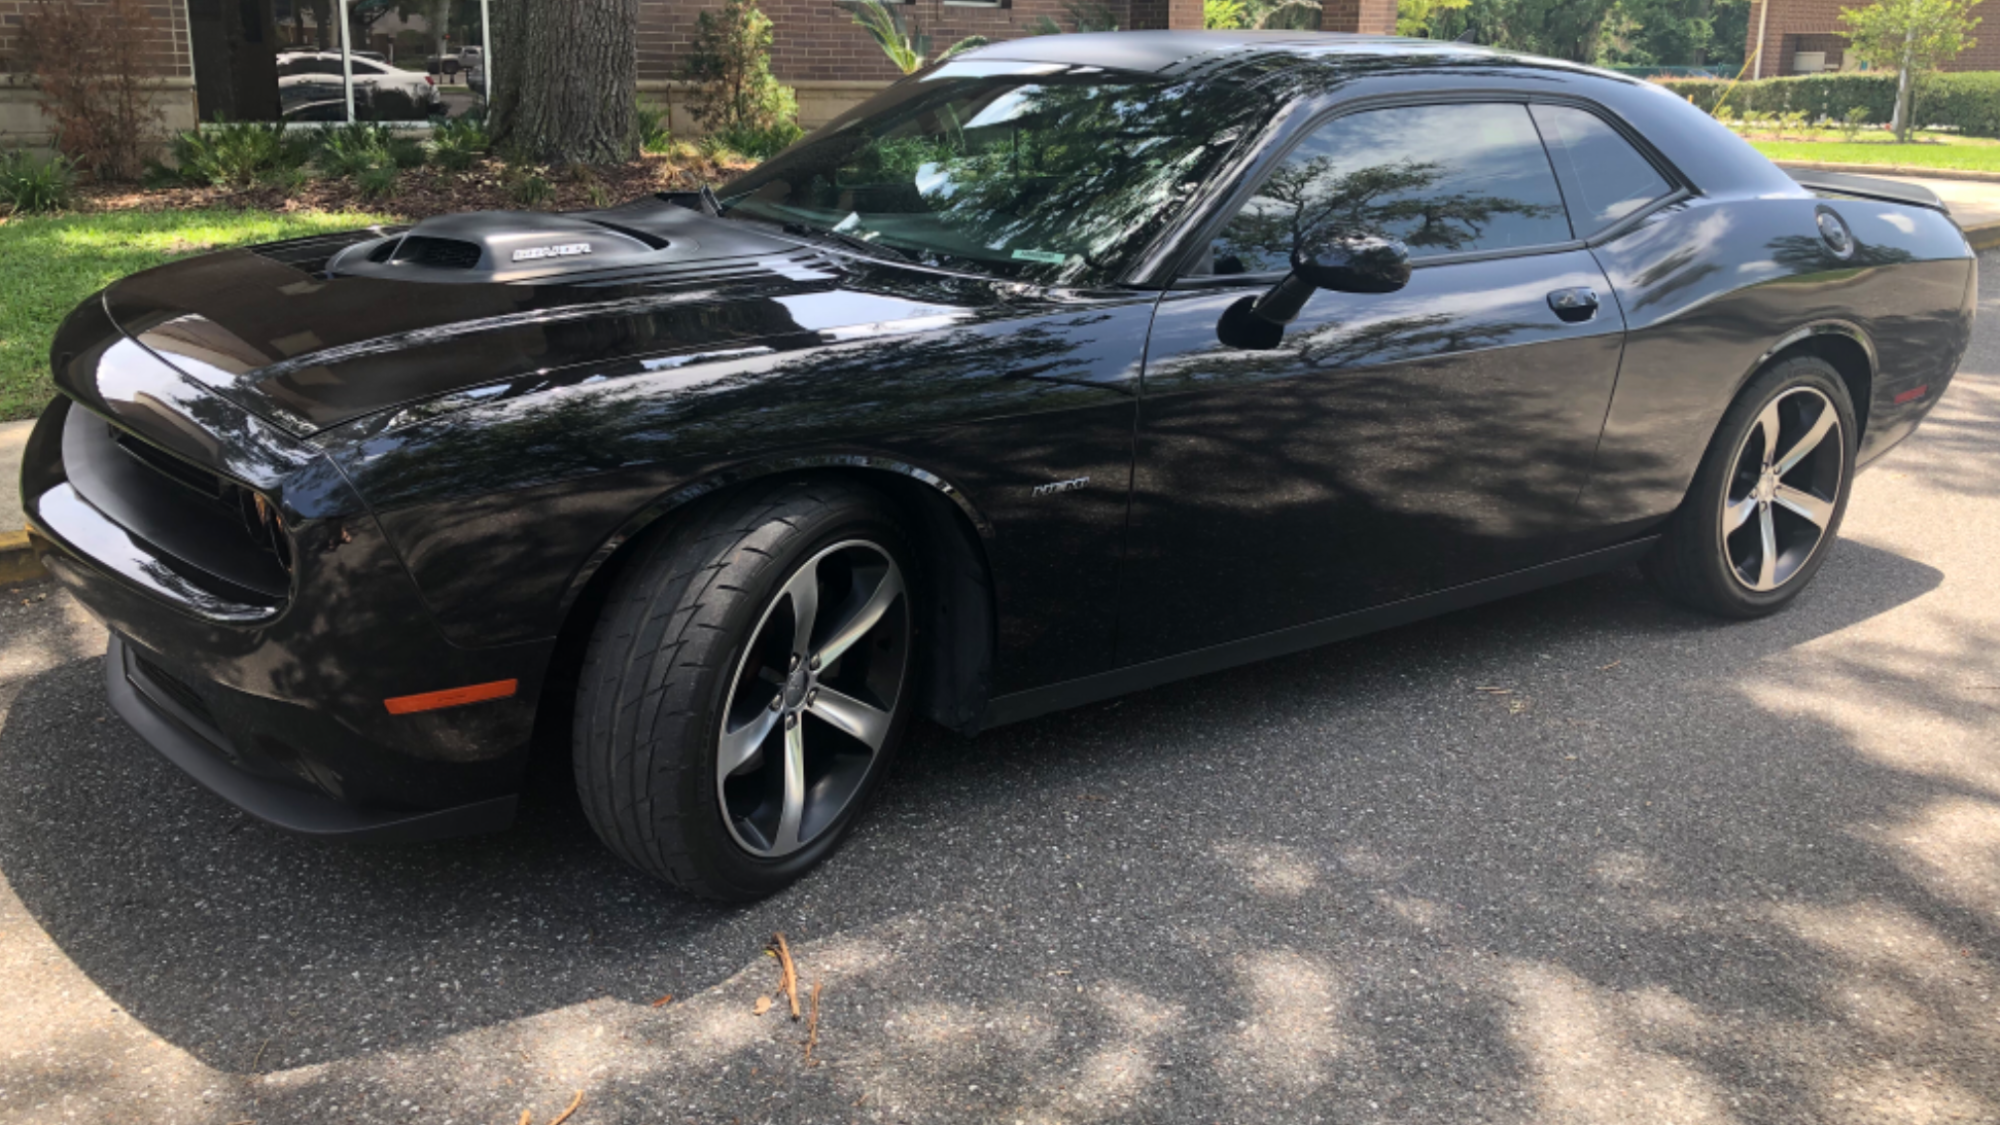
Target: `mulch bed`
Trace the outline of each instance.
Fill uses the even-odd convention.
[[[222,207],[277,212],[357,210],[391,214],[411,220],[452,212],[523,209],[509,187],[520,172],[490,158],[461,173],[426,167],[402,172],[396,193],[385,199],[366,200],[349,179],[312,178],[295,191],[266,186],[243,188],[196,186],[145,189],[129,184],[79,184],[75,204],[78,211],[175,210]],[[627,164],[538,171],[552,192],[536,209],[573,210],[616,205],[659,191],[696,189],[704,183],[721,184],[748,165],[722,165],[700,158],[678,160],[662,156],[646,156]]]

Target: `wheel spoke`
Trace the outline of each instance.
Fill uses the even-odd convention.
[[[1762,435],[1764,444],[1762,459],[1764,465],[1770,465],[1776,456],[1780,432],[1778,400],[1774,400],[1762,411],[1756,423],[1756,427]]]
[[[1803,490],[1782,484],[1777,487],[1774,497],[1774,503],[1779,504],[1823,529],[1828,525],[1832,515],[1833,504]]]
[[[803,723],[793,722],[786,727],[784,735],[785,756],[784,769],[784,789],[780,821],[773,842],[773,852],[780,854],[795,850],[800,843],[799,834],[805,795]]]
[[[817,559],[809,561],[788,583],[784,591],[790,600],[795,620],[794,637],[791,652],[802,658],[810,652],[811,637],[819,608],[819,597]]]
[[[1819,414],[1808,431],[1794,446],[1775,462],[1776,471],[1781,476],[1788,472],[1808,455],[1813,452],[1833,429],[1836,419],[1831,405],[1823,404]]]
[[[822,666],[830,665],[869,632],[875,626],[903,592],[903,587],[899,572],[892,568],[885,571],[881,580],[862,606],[830,636],[822,647],[815,653]]]
[[[809,712],[867,745],[872,750],[878,750],[886,737],[891,719],[891,714],[843,693],[821,686],[807,708]]]
[[[754,757],[764,744],[772,730],[781,719],[781,712],[767,708],[762,710],[748,722],[734,730],[725,730],[719,750],[718,768],[722,777],[732,776]]]
[[[1754,496],[1748,496],[1741,500],[1726,501],[1723,522],[1723,530],[1725,534],[1733,533],[1747,523],[1758,509],[1758,502]]]
[[[1761,545],[1758,575],[1756,589],[1769,590],[1776,586],[1776,565],[1778,552],[1774,519],[1769,507],[1760,507],[1759,514]]]

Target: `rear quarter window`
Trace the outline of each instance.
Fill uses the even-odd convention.
[[[1670,193],[1674,188],[1658,169],[1603,119],[1588,111],[1567,106],[1537,104],[1531,108],[1557,172],[1577,237],[1586,238],[1621,221]]]

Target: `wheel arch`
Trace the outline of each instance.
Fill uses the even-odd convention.
[[[685,484],[638,510],[598,546],[570,580],[560,604],[561,620],[550,672],[550,691],[538,717],[537,745],[568,746],[569,702],[581,656],[613,582],[641,539],[658,533],[699,506],[718,502],[755,484],[781,478],[844,478],[882,493],[903,513],[919,552],[930,595],[923,619],[926,659],[918,706],[921,713],[952,730],[972,734],[985,711],[992,681],[997,623],[989,544],[994,535],[993,525],[962,490],[935,472],[894,458],[860,452],[780,457],[741,463]]]
[[[1879,368],[1878,355],[1872,338],[1859,326],[1846,320],[1826,319],[1800,327],[1782,337],[1761,355],[1740,378],[1731,394],[1731,401],[1758,374],[1776,363],[1798,355],[1814,355],[1833,366],[1848,388],[1856,416],[1857,443],[1866,432],[1874,383]]]

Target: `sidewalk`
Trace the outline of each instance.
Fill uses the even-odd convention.
[[[29,421],[0,424],[0,584],[34,580],[44,575],[27,542],[24,517],[19,498],[19,475],[24,446],[34,423]]]
[[[1890,178],[1928,188],[1943,200],[1955,220],[1964,228],[1976,247],[1989,248],[1994,242],[1982,243],[1983,239],[2000,239],[2000,182],[1935,179],[1896,176]]]

